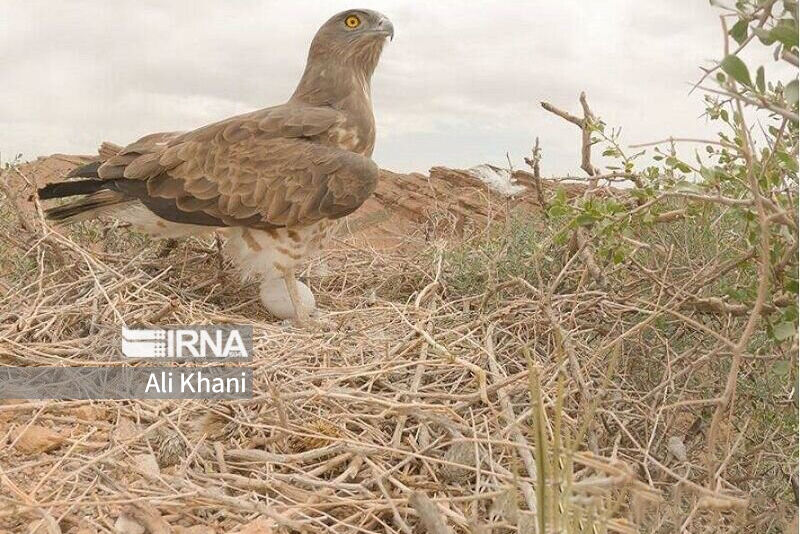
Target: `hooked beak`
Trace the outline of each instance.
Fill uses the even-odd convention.
[[[394,27],[391,21],[387,18],[383,17],[379,22],[375,30],[378,33],[390,39],[390,41],[393,40],[394,34]]]

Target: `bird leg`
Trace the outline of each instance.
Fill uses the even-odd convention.
[[[218,232],[214,232],[216,252],[216,257],[218,272],[218,277],[223,277],[224,273],[224,264],[223,245],[221,237]]]
[[[304,325],[309,323],[309,312],[305,307],[299,294],[297,283],[295,275],[294,269],[286,269],[283,273],[284,282],[295,312],[295,319],[299,324]]]

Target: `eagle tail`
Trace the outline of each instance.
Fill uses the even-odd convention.
[[[100,179],[98,172],[99,168],[104,162],[102,161],[96,161],[85,165],[80,166],[74,169],[65,176],[68,178],[74,178],[76,177]]]
[[[85,197],[61,206],[50,208],[44,212],[47,219],[63,224],[69,224],[80,221],[93,219],[105,214],[113,213],[128,204],[132,200],[121,193],[108,190],[96,190]],[[52,185],[67,185],[68,183]]]
[[[77,167],[67,174],[65,178],[85,178],[78,180],[70,180],[48,184],[38,190],[38,196],[40,200],[48,200],[84,195],[84,197],[60,206],[49,208],[44,212],[47,219],[65,224],[91,219],[106,213],[114,211],[129,200],[124,194],[111,190],[113,182],[100,179],[98,171],[104,161],[96,161],[91,163]],[[109,153],[113,147],[109,147]]]
[[[102,181],[89,179],[89,180],[66,181],[48,184],[38,190],[38,196],[40,200],[48,200],[57,198],[61,198],[79,195],[85,195],[97,192],[105,188],[106,184]]]

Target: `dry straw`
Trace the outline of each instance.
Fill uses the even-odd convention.
[[[11,445],[0,450],[0,527],[13,532],[220,532],[636,532],[643,528],[674,532],[685,522],[724,528],[763,521],[742,511],[751,506],[747,474],[752,472],[752,430],[741,417],[722,430],[733,436],[709,488],[700,438],[709,405],[714,406],[718,359],[731,353],[728,341],[741,324],[736,315],[712,316],[697,308],[692,290],[724,267],[712,261],[686,271],[687,258],[669,238],[644,240],[628,262],[600,274],[588,236],[562,245],[527,212],[511,216],[500,201],[492,205],[500,222],[476,224],[482,231],[456,237],[439,226],[435,235],[419,232],[381,248],[367,247],[361,237],[343,236],[305,272],[325,312],[319,328],[295,329],[264,314],[254,285],[242,286],[229,266],[219,261],[213,241],[188,240],[165,252],[160,245],[107,222],[84,223],[69,230],[49,228],[38,209],[22,206],[35,180],[13,167],[6,172],[0,211],[0,359],[4,365],[90,365],[115,361],[121,324],[248,324],[254,327],[256,397],[248,401],[218,403],[195,401],[13,401],[0,405],[0,438]],[[49,429],[47,450],[36,451],[36,434]],[[763,440],[760,461],[776,450]],[[431,218],[446,221],[452,214],[432,211]],[[625,195],[610,189],[591,194]]]

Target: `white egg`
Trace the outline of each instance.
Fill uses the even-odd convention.
[[[260,298],[266,309],[272,314],[281,319],[290,319],[295,317],[295,311],[285,283],[283,279],[269,279],[262,282],[260,290]],[[315,299],[309,287],[302,282],[297,281],[298,292],[302,303],[308,313],[314,312],[316,306]]]

